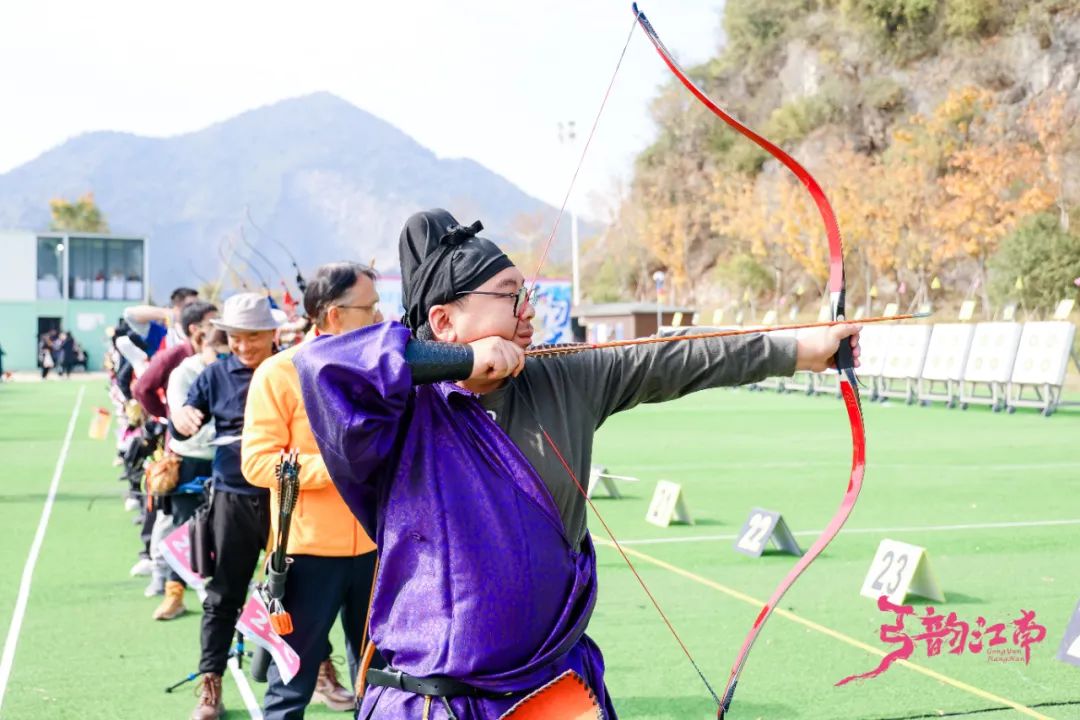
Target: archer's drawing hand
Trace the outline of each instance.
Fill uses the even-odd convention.
[[[515,343],[498,336],[493,336],[474,341],[469,344],[473,352],[473,371],[468,380],[500,380],[510,376],[516,376],[523,370],[525,362],[524,350]]]

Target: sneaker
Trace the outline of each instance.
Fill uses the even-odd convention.
[[[185,586],[181,583],[176,581],[169,581],[165,584],[164,593],[165,597],[152,616],[154,620],[171,620],[187,612],[183,602],[185,590]]]
[[[341,685],[338,679],[336,669],[331,660],[327,658],[319,667],[317,682],[312,698],[312,702],[321,702],[332,710],[341,711],[356,711],[356,698],[352,693]]]
[[[141,557],[131,568],[129,572],[131,576],[151,576],[154,566],[153,562],[149,558]]]
[[[127,497],[124,502],[124,508],[126,512],[133,512],[139,510],[141,505],[138,499],[131,497]]]
[[[163,577],[155,573],[152,576],[151,580],[144,590],[144,596],[149,598],[165,594],[166,590],[166,582]]]
[[[191,720],[216,720],[224,714],[225,710],[222,700],[222,675],[214,673],[204,673],[201,679],[199,701],[197,705],[190,716]]]

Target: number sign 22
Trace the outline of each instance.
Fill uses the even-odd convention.
[[[761,508],[753,508],[738,535],[734,550],[752,557],[760,557],[770,539],[781,551],[798,556],[802,555],[802,551],[789,528],[781,513]]]

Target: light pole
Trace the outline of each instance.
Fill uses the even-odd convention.
[[[656,298],[657,306],[656,310],[657,326],[656,333],[659,337],[662,325],[662,315],[661,296],[665,275],[663,271],[658,270],[654,272],[652,277],[656,286]]]
[[[576,306],[581,304],[580,282],[579,247],[578,218],[572,203],[568,202],[568,209],[570,213],[571,224],[572,302]],[[568,145],[572,156],[575,148],[576,132],[576,122],[571,120],[564,123],[560,121],[558,124],[559,142]]]
[[[62,330],[68,331],[68,310],[69,288],[68,272],[65,241],[69,240],[66,235],[64,239],[57,243],[55,247],[55,252],[57,256],[57,270],[60,280],[60,289],[63,309]]]

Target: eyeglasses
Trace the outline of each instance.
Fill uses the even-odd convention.
[[[352,309],[363,310],[369,312],[374,312],[378,306],[378,302],[368,305],[359,306],[355,305],[333,305],[333,307],[344,309]]]
[[[530,302],[532,297],[532,291],[523,285],[520,289],[514,292],[473,291],[465,291],[457,293],[458,296],[473,295],[484,295],[488,296],[512,298],[514,300],[513,309],[513,317],[519,317],[519,310],[523,307],[525,303]]]

